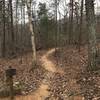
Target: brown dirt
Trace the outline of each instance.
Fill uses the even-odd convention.
[[[34,92],[29,95],[25,96],[17,96],[16,95],[15,100],[43,100],[47,97],[49,96],[49,91],[48,93],[49,85],[46,83],[49,82],[49,80],[46,80],[47,82],[44,82],[44,79],[42,83],[41,81],[40,87]],[[53,50],[50,50],[45,54],[40,58],[42,59],[40,59],[44,68],[48,71],[47,74],[49,77],[53,77],[51,76],[54,75],[49,73],[59,72],[57,73],[62,72],[57,70],[56,69],[56,68],[54,64],[50,61],[49,62],[48,56],[54,52],[55,50],[56,49],[51,49]],[[7,98],[3,99],[0,99],[1,100],[8,100],[8,98],[6,99]],[[50,78],[45,78],[48,79]]]
[[[77,52],[72,50],[67,51],[67,52],[66,54],[66,52],[61,56],[64,56],[62,58],[60,61],[58,58],[59,63],[57,65],[56,62],[55,63],[56,59],[57,58],[51,57],[49,56],[52,55],[55,51],[55,49],[50,49],[50,50],[45,53],[45,51],[43,56],[41,53],[39,57],[42,57],[38,59],[40,59],[40,60],[44,69],[46,70],[46,73],[43,79],[40,84],[38,89],[34,92],[31,92],[29,95],[25,96],[17,96],[16,95],[15,100],[84,100],[82,96],[78,95],[80,96],[71,96],[66,99],[63,99],[55,98],[55,95],[52,99],[51,94],[51,89],[53,88],[52,92],[53,96],[56,91],[56,97],[57,95],[57,91],[60,89],[58,88],[64,89],[62,88],[67,89],[69,88],[73,93],[73,89],[77,90],[77,88],[79,88],[76,82],[76,78],[75,80],[76,75],[78,75],[79,69],[80,69],[84,66],[81,66],[81,68],[77,68],[74,66],[76,66],[79,61],[76,60],[78,59],[76,58],[80,59],[80,56],[78,56]],[[76,61],[73,65],[72,63],[69,63],[69,64],[64,61],[71,62]],[[66,56],[68,57],[63,59],[67,53],[69,55]],[[4,99],[0,99],[0,100],[8,100],[8,98],[6,99],[6,98]],[[63,96],[58,93],[58,97],[61,96]],[[67,63],[62,65],[61,64],[61,63]],[[67,82],[64,86],[63,83],[64,83]],[[62,93],[62,91],[65,91],[63,90],[59,92]],[[70,65],[72,66],[70,69]],[[47,98],[49,97],[49,99],[45,99]],[[60,55],[59,58],[61,57]],[[71,53],[71,57],[70,55]],[[73,57],[74,55],[74,59]],[[64,67],[61,67],[62,66]],[[75,64],[76,63],[76,65]]]

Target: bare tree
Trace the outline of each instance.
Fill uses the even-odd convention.
[[[81,7],[80,14],[81,12],[80,23],[79,36],[79,42],[78,40],[79,48],[79,53],[80,51],[81,39],[82,35],[82,31],[83,19],[83,12],[84,4],[84,0],[81,0]]]
[[[17,51],[17,41],[18,29],[18,2],[19,4],[18,0],[16,0],[16,31],[15,38],[16,36],[15,40],[16,48],[16,53]]]
[[[5,0],[3,0],[3,38],[2,51],[2,56],[5,57],[5,36],[6,30],[5,29],[6,25],[5,18]]]
[[[10,24],[11,34],[11,42],[10,40],[11,44],[10,42],[11,46],[10,45],[11,51],[10,49],[11,53],[10,55],[13,55],[15,51],[14,52],[14,48],[15,40],[14,33],[13,20],[13,13],[12,0],[9,0],[9,4],[10,16],[11,26]]]
[[[55,41],[56,39],[55,50],[57,51],[58,39],[58,26],[56,25],[58,25],[57,21],[57,17],[58,7],[58,0],[55,0]]]
[[[26,0],[27,10],[29,22],[29,26],[31,34],[31,40],[33,53],[33,66],[35,66],[36,62],[36,51],[35,38],[35,34],[33,30],[32,16],[31,8],[32,0]]]
[[[88,57],[89,59],[88,58],[89,62],[89,69],[92,70],[96,69],[96,36],[95,23],[95,17],[94,4],[94,0],[85,0],[86,2],[86,10],[87,22],[88,36],[88,44],[89,42],[88,47]]]
[[[73,18],[74,6],[74,1],[72,0],[70,0],[69,6],[70,6],[69,19],[69,44],[70,44],[72,40],[73,28]]]

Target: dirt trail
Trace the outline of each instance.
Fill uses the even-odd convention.
[[[55,50],[56,49],[52,49],[50,50],[45,54],[41,57],[41,61],[43,65],[43,66],[47,71],[47,73],[43,81],[42,83],[41,81],[41,84],[39,88],[33,93],[29,94],[31,95],[23,96],[19,96],[15,97],[15,100],[45,100],[45,98],[49,96],[49,90],[48,92],[49,86],[50,78],[53,77],[53,73],[58,72],[58,73],[62,73],[63,72],[59,69],[60,70],[56,69],[56,65],[48,59],[48,56],[54,52]],[[1,100],[9,100],[9,98],[5,99],[0,99]]]
[[[43,67],[47,70],[51,72],[56,72],[56,70],[55,66],[48,58],[48,56],[54,52],[55,50],[56,49],[52,49],[48,51],[41,59],[42,63],[43,63]]]
[[[42,55],[41,62],[43,63],[43,67],[50,72],[55,73],[53,72],[57,72],[63,74],[64,73],[62,69],[57,67],[53,62],[48,59],[49,55],[51,55],[54,51],[55,53],[55,48],[50,50],[43,56]]]
[[[48,59],[49,55],[51,55],[54,51],[55,53],[55,49],[50,49],[52,50],[47,51],[47,53],[42,56],[40,60],[42,62],[43,66],[47,71],[44,79],[41,83],[40,87],[34,92],[26,96],[17,96],[16,95],[15,100],[47,100],[45,99],[49,96],[50,92],[49,93],[50,80],[53,76],[54,78],[54,73],[58,73],[63,74],[64,72],[63,73],[62,69],[57,68],[57,67],[53,62]],[[80,96],[74,96],[70,98],[67,99],[70,100],[85,100]],[[6,99],[0,99],[1,100],[11,100],[8,98],[4,98]],[[54,98],[54,99],[51,100],[58,100]]]

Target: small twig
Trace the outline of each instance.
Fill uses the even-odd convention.
[[[71,95],[70,95],[67,97],[76,96],[81,95],[85,93],[86,92],[81,92],[79,93],[75,93]]]

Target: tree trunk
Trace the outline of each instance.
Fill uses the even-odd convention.
[[[70,8],[71,6],[70,10],[69,21],[69,44],[73,43],[73,36],[72,38],[73,34],[73,18],[74,6],[74,1],[72,0],[70,0]]]
[[[58,0],[55,0],[55,51],[57,51],[58,41],[58,26],[57,19],[58,15],[57,17],[58,7]]]
[[[5,57],[5,32],[6,34],[5,25],[6,25],[5,20],[5,0],[3,0],[3,38],[2,51],[2,56]]]
[[[86,0],[86,13],[87,21],[88,35],[88,44],[89,42],[88,47],[88,56],[89,66],[89,70],[95,70],[96,68],[96,37],[95,22],[95,17],[94,4],[94,0]]]
[[[36,52],[35,39],[35,34],[33,30],[32,16],[31,11],[31,0],[27,0],[26,2],[27,6],[28,17],[29,21],[29,26],[31,34],[31,40],[33,53],[33,67],[35,67],[36,63]]]
[[[84,4],[84,0],[81,0],[81,9],[80,14],[81,12],[80,23],[79,36],[79,42],[78,40],[79,47],[79,51],[80,53],[80,48],[82,40],[82,31],[83,19],[83,10]]]
[[[10,55],[13,56],[15,51],[14,49],[16,48],[14,48],[15,42],[14,32],[13,21],[13,13],[12,0],[9,0],[10,12],[11,26],[10,24],[11,28],[10,26],[11,32],[11,42],[10,40],[11,44],[10,49],[11,47],[10,52],[11,50]]]
[[[17,43],[19,43],[17,41],[18,37],[17,39],[18,35],[18,2],[19,4],[18,0],[16,0],[16,29],[15,38],[16,36],[15,40],[16,52],[17,54],[17,45],[18,47]]]

